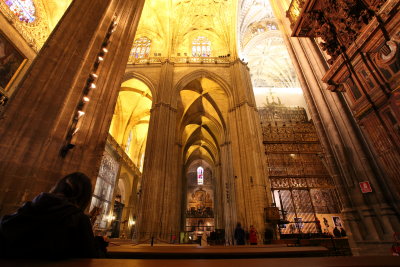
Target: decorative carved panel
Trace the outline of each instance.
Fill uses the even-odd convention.
[[[296,120],[293,116],[287,117],[284,114],[302,114],[302,111],[296,108],[269,106],[259,110],[262,123],[263,141],[265,147],[267,170],[275,203],[280,211],[281,219],[290,223],[282,225],[280,230],[282,234],[294,233],[298,231],[317,232],[315,221],[317,214],[331,213],[339,211],[339,204],[334,201],[335,191],[333,181],[320,158],[322,151],[315,128],[312,123],[308,121],[306,117],[299,116]]]
[[[357,0],[346,0],[306,1],[302,3],[298,0],[293,0],[289,9],[287,15],[291,21],[293,30],[293,36],[304,37],[320,37],[322,41],[319,46],[332,57],[328,62],[332,64],[338,56],[353,44],[360,34],[364,26],[367,25],[374,15],[386,1],[384,0],[373,0],[369,1]]]

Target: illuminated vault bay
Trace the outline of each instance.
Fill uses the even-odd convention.
[[[398,88],[398,35],[392,33],[398,14],[392,11],[398,3],[394,0],[366,1],[234,0],[146,0],[124,1],[74,0],[0,1],[0,67],[12,67],[0,87],[0,137],[0,214],[7,214],[37,193],[47,190],[61,174],[78,170],[88,173],[95,186],[89,211],[95,233],[145,243],[152,239],[156,243],[195,243],[206,233],[212,245],[235,245],[233,233],[238,222],[247,232],[252,224],[258,230],[258,243],[306,236],[324,242],[337,228],[348,235],[340,241],[355,254],[377,254],[386,250],[394,232],[399,230],[399,180],[398,101],[390,100],[390,88]],[[336,13],[338,2],[372,4],[363,17],[385,7],[387,11],[374,30],[394,19],[387,28],[388,36],[371,37],[375,43],[364,46],[368,51],[359,58],[347,59],[340,57],[332,35],[323,36],[323,19],[313,21],[302,8],[315,9],[313,14]],[[346,68],[350,63],[342,60],[354,60],[354,68]],[[347,56],[356,51],[349,46]],[[379,33],[368,31],[365,36]]]

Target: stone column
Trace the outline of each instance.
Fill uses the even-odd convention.
[[[221,161],[220,161],[215,164],[215,166],[213,171],[214,203],[214,223],[215,229],[225,229],[225,222],[224,218],[227,211],[225,208],[226,208],[226,204],[225,200],[226,196],[224,189],[224,187],[223,170],[221,169],[222,165]]]
[[[13,95],[1,117],[0,130],[0,192],[1,214],[9,213],[24,201],[29,200],[37,193],[49,190],[56,180],[65,174],[75,171],[82,171],[88,174],[92,179],[96,178],[118,92],[143,5],[145,0],[74,0],[65,15],[49,38]],[[118,24],[111,36],[108,51],[98,69],[97,88],[89,93],[90,101],[85,107],[85,116],[81,118],[80,131],[74,136],[75,146],[65,157],[60,157],[60,150],[65,144],[72,120],[76,113],[78,104],[82,99],[84,87],[96,61],[114,17]]]
[[[138,241],[143,242],[154,236],[154,241],[169,241],[171,231],[175,233],[179,232],[179,227],[181,215],[181,209],[182,193],[181,195],[182,182],[178,179],[182,177],[178,170],[178,157],[179,145],[176,144],[176,123],[177,111],[171,105],[170,95],[176,95],[172,93],[173,64],[167,61],[162,64],[157,97],[153,102],[151,113],[144,165],[142,183],[142,191],[140,203],[140,208],[138,216]]]
[[[236,226],[237,220],[236,210],[235,181],[234,171],[232,159],[232,146],[229,135],[227,135],[225,143],[220,145],[220,155],[221,159],[220,170],[221,174],[220,177],[222,186],[221,191],[223,201],[222,202],[222,209],[223,217],[217,218],[222,221],[222,226],[225,230],[225,238],[227,242],[232,245],[234,241],[233,236],[234,230]],[[219,227],[219,224],[215,224]]]
[[[257,229],[259,233],[263,232],[265,227],[264,216],[264,210],[272,201],[266,197],[266,168],[264,160],[265,158],[262,142],[260,118],[257,111],[248,68],[242,61],[236,60],[231,66],[231,70],[233,98],[234,106],[229,110],[228,121],[232,144],[232,157],[235,181],[235,186],[236,194],[235,198],[237,214],[237,220],[247,227],[254,225]]]

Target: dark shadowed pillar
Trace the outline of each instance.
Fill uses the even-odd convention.
[[[85,172],[94,180],[97,174],[120,85],[143,6],[145,0],[74,0],[70,7],[42,49],[16,91],[0,118],[0,214],[9,213],[24,201],[29,200],[39,192],[49,190],[56,180],[65,174],[75,171]],[[94,81],[97,88],[86,91],[89,101],[81,108],[79,104],[85,95],[85,87],[90,74],[96,69],[96,62],[101,55],[104,60],[99,63],[96,71],[97,77]],[[79,109],[85,112],[78,122],[79,131],[68,141],[68,135],[73,127],[72,123]],[[69,143],[76,145],[63,158],[60,154],[61,148]],[[115,31],[110,32],[112,21],[116,22]],[[106,45],[108,52],[100,55],[101,49]]]

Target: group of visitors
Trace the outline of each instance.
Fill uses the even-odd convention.
[[[31,201],[27,202],[13,214],[4,216],[0,220],[0,258],[29,258],[52,259],[75,258],[92,258],[105,256],[106,248],[108,243],[101,237],[95,237],[92,230],[92,225],[89,218],[84,212],[90,203],[92,192],[92,185],[90,179],[83,173],[76,172],[68,175],[58,181],[49,193],[42,193],[37,196]]]
[[[236,242],[237,245],[245,245],[247,239],[251,246],[252,245],[257,245],[258,243],[258,236],[257,238],[258,233],[256,229],[253,225],[250,225],[250,230],[249,228],[248,236],[245,231],[241,226],[241,223],[237,223],[234,234],[234,238]]]

